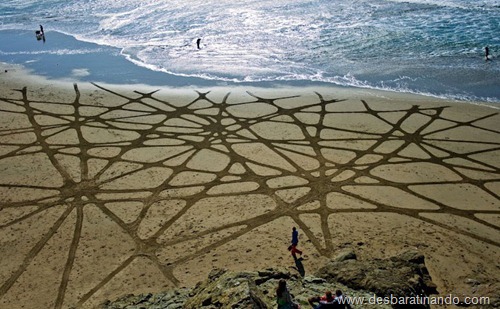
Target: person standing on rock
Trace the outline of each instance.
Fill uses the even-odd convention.
[[[295,226],[292,229],[292,235],[291,244],[288,249],[291,251],[292,256],[295,257],[296,257],[296,253],[298,253],[301,255],[302,255],[302,251],[298,249],[297,248],[298,243],[299,241],[298,236],[298,232]]]

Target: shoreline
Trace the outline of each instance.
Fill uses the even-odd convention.
[[[349,86],[344,86],[325,83],[319,83],[299,82],[293,85],[289,84],[272,83],[262,82],[265,86],[253,83],[246,84],[242,83],[227,84],[218,82],[214,84],[202,85],[188,83],[181,85],[137,83],[121,83],[90,81],[81,80],[69,77],[65,78],[48,78],[44,76],[36,74],[33,70],[27,68],[23,65],[0,62],[0,77],[12,79],[22,84],[26,79],[35,84],[40,83],[55,85],[61,90],[76,83],[87,88],[93,88],[92,84],[96,84],[123,89],[132,87],[145,89],[156,90],[163,89],[177,92],[181,92],[197,90],[208,90],[229,91],[232,89],[239,91],[255,90],[256,89],[271,93],[278,91],[286,91],[295,89],[299,92],[309,91],[313,92],[317,90],[326,90],[331,93],[335,92],[341,95],[362,99],[370,98],[374,97],[391,101],[410,101],[419,104],[431,103],[460,104],[488,107],[494,109],[500,109],[500,105],[496,102],[482,101],[468,101],[445,98],[432,95],[406,92],[400,92],[388,90]]]
[[[163,87],[140,84],[126,85],[50,80],[31,74],[23,67],[0,64],[0,255],[7,257],[0,264],[0,305],[92,308],[106,299],[114,299],[128,293],[147,293],[196,284],[214,268],[223,267],[236,271],[295,266],[287,249],[292,225],[300,230],[300,247],[307,256],[303,263],[309,275],[344,248],[352,250],[362,259],[385,258],[414,247],[425,255],[427,266],[440,294],[494,296],[498,293],[500,246],[500,167],[497,160],[500,147],[499,112],[494,104],[479,105],[409,94],[340,87],[295,87],[265,88],[241,86],[197,87]]]
[[[500,98],[483,97],[476,99],[477,94],[440,94],[409,89],[383,89],[376,81],[358,80],[353,76],[334,76],[337,81],[317,80],[298,80],[248,81],[240,80],[236,77],[213,77],[201,72],[188,75],[173,73],[161,68],[145,64],[129,55],[124,54],[124,50],[114,46],[100,44],[78,39],[76,36],[57,31],[47,31],[47,43],[36,42],[32,32],[27,30],[0,30],[0,35],[7,44],[0,53],[0,62],[10,59],[10,64],[14,64],[24,66],[34,74],[42,76],[51,80],[71,80],[75,82],[97,82],[109,84],[145,84],[160,87],[188,87],[192,86],[201,87],[251,87],[264,88],[329,87],[363,89],[370,91],[377,91],[426,96],[426,97],[453,101],[468,102],[473,104],[478,101],[500,106]]]

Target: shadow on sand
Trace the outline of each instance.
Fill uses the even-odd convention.
[[[302,263],[303,259],[302,257],[298,258],[295,256],[293,256],[294,261],[295,263],[295,267],[291,267],[297,270],[301,276],[302,277],[306,276],[305,275],[305,271],[304,267]]]

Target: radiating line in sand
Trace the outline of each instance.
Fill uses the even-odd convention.
[[[237,270],[291,265],[286,248],[292,225],[299,227],[302,236],[300,246],[310,257],[305,266],[309,273],[343,247],[353,247],[366,257],[377,257],[410,246],[416,246],[429,256],[431,269],[442,289],[449,288],[459,276],[447,276],[454,265],[446,265],[462,256],[469,268],[464,273],[497,279],[500,241],[500,160],[499,115],[490,111],[473,117],[452,112],[453,107],[377,104],[368,102],[325,98],[322,94],[265,98],[249,92],[235,97],[197,92],[191,101],[167,100],[168,94],[135,92],[126,95],[94,84],[101,96],[90,100],[74,84],[74,99],[68,102],[30,99],[27,88],[17,90],[15,96],[0,98],[0,305],[47,308],[91,307],[107,299],[131,292],[145,292],[192,284],[205,276],[214,267],[226,267]]]

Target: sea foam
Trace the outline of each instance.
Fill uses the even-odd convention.
[[[56,31],[70,35],[79,40],[119,49],[121,56],[135,64],[154,71],[230,82],[299,81],[322,82],[361,87],[386,88],[395,91],[421,92],[441,96],[500,100],[498,86],[500,79],[500,64],[496,59],[500,45],[500,0],[469,1],[465,0],[361,0],[354,3],[348,0],[330,1],[281,0],[269,1],[248,0],[235,2],[231,1],[133,1],[117,0],[68,2],[60,0],[25,1],[7,0],[0,4],[0,29],[34,30],[42,23],[47,31]],[[494,61],[484,64],[484,46],[489,46]],[[8,57],[10,52],[21,53],[26,51],[2,48],[0,54],[2,58]],[[88,51],[73,51],[66,47],[59,47],[59,52],[68,54]],[[197,49],[195,41],[201,37],[201,49]],[[408,77],[403,82],[397,79],[402,76]],[[449,78],[458,73],[462,78]]]

